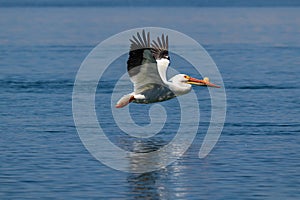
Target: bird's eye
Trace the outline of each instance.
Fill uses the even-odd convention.
[[[190,78],[190,77],[186,75],[183,77],[187,80],[191,79]]]

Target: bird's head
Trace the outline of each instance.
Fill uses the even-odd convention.
[[[178,78],[181,82],[193,85],[203,86],[207,86],[211,87],[220,88],[220,86],[210,83],[209,79],[210,78],[206,77],[205,76],[203,80],[198,80],[200,79],[193,78],[185,74],[179,74],[179,78]]]

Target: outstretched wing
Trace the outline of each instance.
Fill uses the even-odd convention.
[[[131,45],[130,47],[129,58],[127,62],[127,69],[131,80],[134,84],[134,90],[135,94],[139,94],[146,90],[150,84],[155,84],[164,85],[164,84],[160,76],[157,68],[157,64],[155,54],[156,50],[150,46],[150,34],[148,31],[147,36],[143,29],[141,36],[138,32],[137,36],[133,36],[131,40],[130,38]]]

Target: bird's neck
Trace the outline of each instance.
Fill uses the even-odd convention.
[[[158,71],[161,78],[164,83],[167,84],[169,83],[166,76],[167,69],[169,65],[170,61],[167,59],[163,59],[165,58],[157,60],[156,59]]]
[[[167,78],[166,74],[168,66],[169,66],[170,61],[167,59],[161,58],[163,59],[156,60],[157,64],[158,71],[161,78],[164,84],[168,85],[169,89],[171,89],[175,94],[177,96],[183,95],[191,91],[191,85],[189,84],[180,83],[176,83],[172,81],[168,81]]]

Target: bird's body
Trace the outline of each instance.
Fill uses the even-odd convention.
[[[145,85],[145,90],[141,92],[141,96],[142,94],[143,98],[136,98],[131,102],[138,103],[143,103],[145,104],[159,102],[171,99],[177,96],[167,87],[163,85],[155,84],[156,83],[152,84]]]
[[[161,40],[158,36],[157,41],[153,40],[150,47],[150,33],[146,35],[144,30],[141,35],[137,32],[137,39],[134,35],[132,40],[130,38],[131,44],[129,58],[127,62],[127,68],[130,78],[134,85],[134,92],[123,96],[117,103],[115,107],[119,108],[123,107],[132,102],[137,103],[145,104],[159,102],[168,100],[178,96],[183,95],[191,91],[191,84],[212,86],[215,87],[219,87],[210,83],[208,81],[195,79],[183,74],[176,75],[169,80],[168,81],[166,73],[170,62],[168,51],[168,36],[162,35]]]

